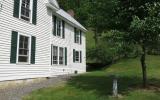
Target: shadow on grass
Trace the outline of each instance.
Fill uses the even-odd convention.
[[[84,76],[86,75],[83,75],[74,77],[69,81],[68,80],[68,85],[72,86],[76,88],[81,89],[85,91],[95,91],[96,93],[97,94],[101,96],[105,96],[113,94],[112,93],[112,84],[113,78],[109,76],[89,76],[91,75],[86,76],[88,75]],[[119,93],[123,95],[127,95],[129,91],[131,91],[133,90],[131,89],[142,88],[141,85],[142,79],[138,77],[130,77],[122,76],[124,77],[119,77],[118,82],[118,86],[119,84],[118,88]],[[158,86],[159,87],[158,85],[160,84],[160,80],[154,79],[149,79],[148,81],[152,83],[150,84],[154,84]]]
[[[108,64],[109,66],[109,64],[95,63],[87,63],[87,72],[98,71],[99,69],[99,71],[104,69],[104,67],[105,69]]]

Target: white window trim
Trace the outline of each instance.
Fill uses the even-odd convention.
[[[63,64],[60,64],[60,61],[58,62],[60,66],[63,66],[65,64],[65,51],[64,50],[65,48],[64,47],[59,47],[59,55],[58,58],[60,57],[60,48],[63,48],[63,60],[62,60],[63,61]],[[59,60],[59,59],[58,59]]]
[[[62,19],[58,17],[52,12],[52,32],[54,32],[55,28],[54,30],[54,18],[53,17],[56,16],[56,36],[54,37],[61,38],[62,40],[63,36],[63,25],[62,21],[64,21]],[[57,25],[57,20],[60,20],[61,22],[61,29],[60,27],[61,31],[60,36],[57,35],[57,29],[58,23]]]
[[[52,56],[51,54],[52,58],[52,66],[65,66],[65,47],[61,47],[54,45],[53,46],[52,44],[52,49],[53,47],[54,46],[56,46],[58,48],[58,52],[56,53],[58,53],[57,57],[58,55],[57,61],[58,63],[57,64],[53,64],[53,49],[52,50]],[[59,52],[60,48],[63,48],[63,64],[59,64],[59,54],[60,50]]]
[[[19,19],[22,20],[26,22],[32,23],[32,17],[33,9],[32,11],[33,7],[33,0],[30,0],[30,21],[27,21],[21,18],[21,10],[22,0],[20,0],[19,9]]]
[[[26,34],[22,33],[20,33],[18,32],[17,45],[17,51],[16,64],[31,64],[31,60],[30,62],[31,58],[31,35]],[[28,62],[24,63],[26,62],[21,62],[17,61],[19,60],[19,43],[20,35],[24,36],[29,37],[29,47],[28,45],[29,49],[29,57],[28,55],[29,59],[28,57]]]
[[[53,53],[54,55],[53,48],[54,46],[57,47],[57,54],[58,52],[59,54],[58,47],[59,46],[52,45],[52,56],[51,54],[52,58],[52,65],[58,65],[58,60],[59,56],[57,59],[57,64],[54,64],[53,61]],[[58,56],[60,54],[56,55]]]
[[[62,34],[63,30],[62,21],[63,20],[57,17],[56,21],[56,36],[60,38],[63,38]],[[60,30],[60,36],[57,35],[58,33],[57,28],[58,30],[58,26],[57,21],[60,21],[60,26],[61,24],[60,28],[61,32]]]
[[[77,28],[78,34],[79,41],[77,41],[77,39],[76,40],[76,42],[75,40],[76,44],[80,44],[80,30],[78,29]],[[76,34],[75,38],[78,38],[77,37],[77,33],[76,31],[75,35]]]
[[[75,51],[75,56],[74,60],[75,58],[75,63],[80,63],[80,58],[81,60],[80,56],[80,51],[76,50]],[[78,52],[79,54],[79,61],[76,61],[76,52]]]

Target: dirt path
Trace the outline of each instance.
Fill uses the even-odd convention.
[[[47,87],[52,86],[58,86],[56,85],[61,84],[67,81],[69,79],[68,75],[67,77],[65,76],[60,76],[58,77],[54,77],[46,80],[40,81],[42,82],[37,82],[26,85],[17,86],[9,88],[1,89],[0,90],[0,100],[21,100],[23,96],[28,94],[33,91],[38,89]]]

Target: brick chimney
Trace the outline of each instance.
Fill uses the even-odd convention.
[[[71,9],[66,12],[71,15],[73,18],[75,15],[74,10]]]

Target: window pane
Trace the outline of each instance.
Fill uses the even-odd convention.
[[[19,55],[23,55],[24,54],[22,49],[19,49]]]
[[[28,55],[28,50],[24,50],[24,55]]]
[[[76,59],[75,57],[76,61],[79,61],[79,52],[77,50],[75,55]]]
[[[24,48],[27,49],[28,49],[28,42],[26,43],[24,43]]]
[[[23,56],[19,56],[19,62],[28,62],[28,57]]]
[[[63,55],[64,55],[63,52],[64,51],[63,48],[60,47],[59,50],[59,64],[63,64],[64,63],[63,58],[64,58]]]
[[[80,30],[76,30],[76,38],[75,36],[76,40],[75,42],[78,43],[80,43]]]
[[[61,36],[61,20],[59,19],[57,19],[57,36]]]
[[[58,47],[54,46],[53,47],[53,64],[58,64]]]
[[[28,56],[29,48],[29,37],[24,36],[20,35],[19,44],[19,53],[18,62],[28,62],[29,54]]]
[[[25,42],[28,43],[28,37],[25,37]]]
[[[19,44],[19,48],[23,48],[23,42],[20,42]]]
[[[30,19],[30,0],[22,0],[21,9],[21,18],[27,21],[31,20]]]
[[[24,36],[20,35],[20,41],[23,41],[24,40]]]

